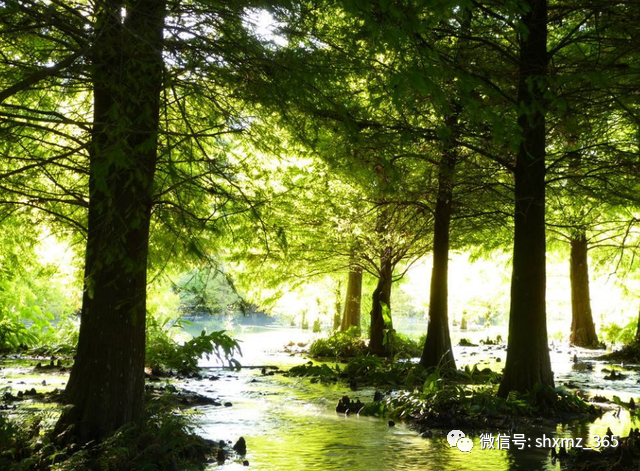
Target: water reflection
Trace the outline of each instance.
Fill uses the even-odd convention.
[[[536,439],[546,437],[581,437],[585,446],[590,444],[594,435],[603,436],[609,426],[615,434],[627,436],[631,423],[629,416],[623,410],[617,418],[612,410],[593,423],[578,421],[550,428],[539,428],[521,431],[530,440],[524,450],[518,450],[512,443],[508,450],[482,450],[479,437],[473,436],[474,448],[469,454],[448,445],[445,432],[435,432],[432,438],[422,438],[402,424],[392,427],[380,419],[339,415],[334,412],[335,402],[342,394],[355,395],[346,386],[313,384],[304,379],[261,375],[260,369],[244,369],[238,372],[213,370],[220,380],[188,381],[187,388],[234,403],[230,408],[202,408],[202,434],[211,439],[246,437],[248,449],[247,457],[252,469],[268,471],[309,470],[412,470],[423,469],[449,471],[464,469],[502,471],[558,471],[559,465],[550,461],[549,446],[536,448]],[[243,364],[288,366],[301,363],[300,357],[291,357],[279,351],[288,340],[307,342],[314,334],[293,329],[246,328],[237,335],[243,342]],[[561,351],[551,357],[557,360],[557,370],[563,378],[574,378],[584,372],[572,373],[570,352]],[[488,348],[467,356],[467,363],[490,360],[504,354],[500,348]],[[244,468],[238,463],[229,463],[212,469],[230,470]],[[370,400],[374,391],[366,390],[355,393],[361,400]],[[494,435],[499,432],[486,430]]]
[[[258,383],[251,382],[257,373],[240,372],[234,386],[224,390],[224,399],[233,402],[233,409],[209,409],[205,414],[202,426],[207,437],[215,439],[224,436],[235,438],[241,435],[247,440],[249,461],[252,469],[267,470],[412,470],[421,469],[442,470],[461,469],[494,470],[507,469],[506,453],[480,450],[479,439],[474,438],[474,451],[465,454],[456,448],[450,448],[445,435],[441,433],[430,439],[421,438],[413,431],[401,424],[391,427],[383,420],[368,417],[346,416],[333,412],[333,399],[347,392],[335,386],[311,385],[306,382],[275,376],[261,379]],[[227,464],[220,469],[233,469],[237,464]]]

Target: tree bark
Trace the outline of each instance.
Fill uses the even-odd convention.
[[[390,250],[385,249],[381,258],[381,266],[379,279],[376,287],[372,295],[372,304],[369,349],[373,355],[384,356],[388,356],[390,351],[390,345],[388,341],[388,333],[392,329],[390,295],[391,297],[392,277],[393,269],[389,254]],[[385,321],[385,310],[387,314],[387,318]]]
[[[570,341],[575,346],[590,348],[594,348],[598,346],[598,339],[593,320],[590,299],[589,280],[588,261],[587,257],[588,249],[586,234],[582,232],[571,240],[570,270],[571,290],[572,318]]]
[[[448,317],[448,268],[451,216],[452,218],[453,178],[456,160],[451,148],[444,155],[439,167],[438,190],[435,212],[433,252],[433,264],[430,289],[429,322],[426,339],[420,362],[420,364],[426,368],[438,366],[445,369],[456,369],[450,337]]]
[[[450,238],[450,228],[453,210],[453,190],[455,169],[458,158],[455,142],[459,135],[459,122],[461,107],[459,97],[451,101],[451,111],[444,119],[445,124],[450,133],[450,137],[444,140],[444,148],[439,166],[438,181],[438,189],[434,219],[433,263],[430,290],[429,321],[425,343],[419,364],[426,368],[439,367],[443,369],[456,369],[455,361],[450,337],[448,315],[448,269]],[[463,17],[461,25],[461,36],[468,35],[472,20],[472,8],[466,8],[463,12]],[[455,49],[454,62],[461,65],[461,60],[467,40],[459,39]]]
[[[334,307],[335,307],[333,319],[333,331],[337,331],[341,328],[342,316],[342,308],[341,295],[342,297],[341,290],[341,282],[338,282],[335,289],[335,302]]]
[[[348,280],[344,311],[340,330],[345,331],[352,327],[360,328],[361,304],[362,283],[363,275],[362,268],[355,266],[350,269]]]
[[[91,136],[88,233],[86,252],[85,279],[80,332],[77,355],[65,393],[67,402],[73,406],[59,419],[58,430],[73,424],[73,435],[82,442],[104,438],[122,425],[140,419],[143,404],[144,380],[147,262],[154,175],[157,159],[157,139],[159,123],[159,100],[163,78],[163,29],[166,5],[164,0],[139,0],[134,2],[102,1],[96,3],[96,32],[91,61],[94,96],[94,122]],[[126,7],[126,17],[122,19],[122,9]]]
[[[508,346],[506,363],[498,394],[505,398],[510,391],[526,392],[537,384],[553,386],[554,382],[550,363],[547,334],[545,297],[546,293],[545,188],[546,127],[544,98],[547,62],[547,0],[527,0],[528,9],[521,20],[527,31],[520,35],[520,48],[518,100],[522,107],[518,121],[522,134],[519,150],[516,157],[515,180],[515,199],[513,264]]]

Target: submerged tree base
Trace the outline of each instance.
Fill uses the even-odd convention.
[[[636,428],[635,430],[630,430],[628,437],[617,438],[619,445],[614,447],[603,446],[600,450],[577,448],[567,450],[561,449],[557,457],[565,471],[623,471],[640,469],[640,429]]]

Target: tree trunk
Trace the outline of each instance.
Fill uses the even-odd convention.
[[[338,331],[341,327],[342,316],[341,287],[341,282],[338,282],[335,289],[335,302],[334,307],[335,307],[333,319],[333,331]]]
[[[348,280],[344,312],[341,325],[341,330],[345,331],[352,327],[360,328],[361,303],[362,283],[363,275],[362,268],[355,266],[350,269]]]
[[[547,60],[547,0],[527,0],[528,10],[522,17],[526,32],[520,34],[520,48],[518,100],[523,108],[518,119],[522,134],[519,150],[516,157],[515,180],[515,198],[513,263],[508,347],[504,375],[497,394],[505,398],[510,391],[526,392],[537,384],[553,386],[554,382],[549,357],[546,321],[545,293],[546,289],[545,192],[545,145],[546,133],[544,99]]]
[[[78,351],[65,393],[67,402],[73,406],[59,419],[58,430],[74,424],[73,435],[84,442],[105,437],[122,425],[140,419],[143,403],[144,379],[147,261],[154,174],[157,160],[157,138],[159,123],[159,100],[163,77],[163,27],[166,7],[165,0],[126,2],[126,17],[121,19],[124,2],[109,1],[97,2],[95,41],[92,53],[92,74],[94,89],[94,123],[91,135],[88,234],[86,250],[85,280]]]
[[[388,340],[388,333],[392,329],[390,295],[391,297],[392,275],[393,270],[389,255],[390,249],[385,249],[381,258],[381,266],[379,280],[372,296],[372,304],[369,349],[373,355],[384,356],[388,356],[390,351],[390,346]]]
[[[458,158],[455,142],[459,134],[459,120],[461,107],[458,97],[451,102],[451,112],[445,117],[444,122],[451,135],[448,139],[444,139],[444,148],[439,166],[438,181],[438,189],[434,219],[433,264],[430,289],[429,322],[425,343],[419,364],[426,368],[437,367],[444,369],[456,369],[450,336],[448,317],[448,270],[450,235],[450,227],[453,209],[453,189],[455,168]],[[462,36],[468,35],[472,19],[472,8],[466,8],[463,12],[463,19],[461,25]],[[460,64],[467,40],[459,39],[456,47],[454,59],[456,64]]]
[[[640,308],[639,310],[638,319],[635,336],[634,337],[634,341],[636,342],[640,342]]]
[[[587,258],[588,246],[585,232],[583,232],[571,240],[570,272],[571,288],[572,320],[570,342],[575,346],[591,348],[597,347],[598,340],[593,320],[590,299],[588,262]]]
[[[420,362],[426,368],[439,366],[445,369],[456,369],[450,337],[448,318],[448,269],[450,230],[450,225],[452,213],[452,201],[453,195],[452,186],[456,160],[452,152],[446,152],[440,164],[438,183],[438,190],[435,214],[433,252],[433,264],[430,291],[429,322],[426,339]]]

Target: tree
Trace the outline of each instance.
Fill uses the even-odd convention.
[[[446,132],[443,138],[443,150],[438,166],[438,185],[434,216],[433,255],[433,264],[430,289],[429,322],[423,351],[419,363],[426,368],[434,367],[456,370],[455,361],[449,332],[448,309],[448,267],[451,223],[454,206],[454,173],[461,156],[455,143],[460,139],[460,121],[462,106],[459,98],[455,96],[449,103],[449,111],[443,119]],[[471,10],[463,8],[460,23],[460,36],[454,50],[452,67],[459,67],[466,40],[461,39],[468,35],[472,19]]]
[[[497,394],[505,397],[512,391],[528,391],[536,385],[554,385],[549,355],[546,325],[546,265],[545,202],[545,158],[546,154],[545,95],[548,54],[547,49],[547,0],[528,0],[521,20],[524,31],[519,36],[520,57],[519,62],[518,100],[523,106],[518,119],[522,135],[516,159],[515,174],[515,194],[513,264],[507,357],[503,377]]]
[[[166,11],[166,0],[128,2],[108,1],[96,3],[96,32],[91,57],[94,104],[94,117],[90,148],[89,218],[86,254],[85,281],[79,342],[75,363],[65,391],[66,399],[72,406],[61,418],[58,427],[74,424],[74,434],[82,441],[102,438],[125,424],[140,419],[143,407],[147,268],[154,175],[157,163],[160,93],[163,86],[163,28]]]
[[[236,183],[228,157],[229,143],[223,136],[244,131],[236,98],[220,100],[220,91],[229,87],[230,75],[224,73],[246,59],[254,43],[241,23],[245,2],[224,4],[224,15],[205,2],[183,2],[173,5],[168,17],[166,1],[100,1],[90,6],[84,3],[26,1],[8,2],[0,17],[7,53],[2,55],[0,103],[2,116],[8,116],[11,139],[2,146],[3,155],[12,157],[3,176],[5,204],[32,207],[84,231],[88,208],[88,223],[81,334],[76,363],[66,390],[72,408],[62,416],[57,428],[75,425],[74,433],[81,441],[104,437],[120,425],[139,419],[142,405],[147,277],[148,267],[159,271],[175,261],[177,252],[203,259],[209,254],[201,247],[222,232],[218,221],[252,213],[253,197],[259,198],[258,190],[248,197]],[[229,60],[212,63],[211,56],[228,52]],[[29,183],[33,174],[45,176]]]
[[[363,269],[358,265],[353,265],[349,270],[342,321],[340,326],[340,330],[345,331],[352,327],[360,328],[361,304]]]
[[[570,341],[573,345],[584,347],[592,347],[598,345],[598,338],[596,332],[591,309],[589,287],[589,280],[588,259],[587,255],[588,247],[586,234],[583,233],[571,239],[570,269],[572,317]]]

